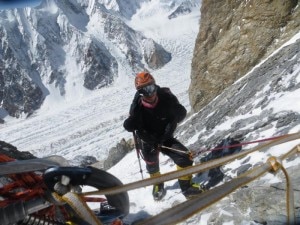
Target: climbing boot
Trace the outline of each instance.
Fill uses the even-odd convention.
[[[191,180],[180,180],[179,178],[179,184],[183,194],[187,199],[189,199],[202,193],[208,189],[203,185],[194,183],[192,183]]]
[[[166,190],[164,188],[164,183],[159,183],[161,184],[157,184],[153,185],[153,189],[152,194],[155,201],[159,201],[160,200],[165,196],[166,192]]]
[[[184,196],[188,199],[189,199],[202,193],[206,191],[207,189],[204,185],[200,184],[192,183],[188,189],[183,192]]]
[[[153,189],[152,194],[155,201],[159,201],[160,200],[165,196],[166,192],[166,190],[164,188],[164,183],[161,183],[153,185]],[[160,172],[158,170],[158,172],[150,174],[151,179],[152,178],[155,177],[160,176]]]

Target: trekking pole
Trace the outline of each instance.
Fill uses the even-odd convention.
[[[139,155],[140,148],[137,138],[137,136],[134,130],[133,132],[134,142],[137,154],[137,156],[139,164],[140,171],[142,178],[143,179],[144,179],[143,177],[143,173],[141,165],[140,154]]]

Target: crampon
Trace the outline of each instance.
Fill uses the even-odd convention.
[[[40,159],[16,160],[0,153],[0,177],[1,181],[0,194],[0,225],[10,225],[15,224],[22,225],[31,224],[38,225],[42,224],[53,225],[123,225],[122,219],[129,213],[129,200],[127,192],[106,196],[85,196],[84,191],[99,190],[122,185],[120,180],[105,171],[91,167],[77,167],[67,166],[66,160],[57,156]]]

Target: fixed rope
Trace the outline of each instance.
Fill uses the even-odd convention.
[[[207,191],[196,197],[186,201],[171,208],[157,215],[150,218],[137,223],[137,225],[153,225],[151,224],[160,225],[172,225],[184,220],[192,216],[202,210],[212,205],[231,193],[237,189],[258,178],[270,171],[274,170],[274,165],[269,161],[273,162],[275,157],[271,157],[262,165],[256,167],[252,169],[224,184]],[[287,205],[287,211],[288,219],[287,224],[292,225],[296,225],[295,218],[294,210],[294,206],[295,205],[291,204],[294,196],[290,195],[287,199],[288,204]],[[281,161],[291,155],[298,153],[299,145],[292,149],[286,154],[280,157],[280,161]],[[279,161],[276,159],[276,164],[277,170],[284,167],[280,164],[278,164]],[[287,178],[288,183],[291,188],[292,189],[286,192],[293,190]]]
[[[161,182],[172,180],[183,176],[205,171],[225,164],[236,159],[246,156],[246,155],[256,151],[260,151],[289,141],[295,140],[300,138],[300,131],[299,133],[289,134],[274,138],[268,143],[260,145],[252,149],[218,159],[210,161],[197,165],[188,167],[181,170],[167,173],[160,176],[139,181],[112,188],[99,190],[92,192],[88,192],[75,196],[77,199],[81,199],[81,195],[87,196],[90,195],[109,195],[127,191]],[[203,196],[204,197],[197,202],[201,202],[202,206],[197,203],[192,202],[193,199],[187,201],[181,204],[188,204],[187,211],[174,207],[170,210],[179,210],[180,213],[177,213],[175,217],[174,214],[168,219],[177,218],[173,221],[177,222],[191,216],[192,215],[202,209],[207,207],[230,193],[238,188],[255,179],[274,168],[278,170],[278,168],[282,169],[283,167],[279,161],[271,158],[268,162],[256,169],[250,170],[243,175],[223,185],[221,190],[218,186],[215,188],[202,194],[199,198]],[[293,210],[293,201],[287,200],[288,204],[287,206],[288,212],[288,219],[291,224],[295,221]],[[160,225],[159,221],[169,212],[167,209],[166,213],[164,212],[155,217],[149,218],[152,219],[150,224]],[[288,156],[297,152],[299,152],[300,147],[298,146],[279,158],[282,160]],[[286,176],[288,188],[292,190],[288,176]],[[291,191],[289,190],[287,194],[287,199],[291,199]],[[68,196],[65,200],[72,199],[74,196]],[[166,220],[163,220],[163,224],[172,224],[166,222]],[[144,220],[141,224],[146,224]],[[47,166],[46,162],[43,166]],[[157,220],[157,222],[153,222],[153,220]],[[284,169],[283,172],[287,174]]]
[[[169,150],[183,154],[187,154],[192,159],[205,152],[211,152],[224,149],[228,149],[242,146],[251,144],[258,143],[275,140],[280,138],[289,136],[291,134],[286,134],[284,135],[276,136],[268,138],[261,139],[253,141],[245,142],[229,145],[225,145],[223,146],[210,149],[201,149],[197,151],[197,150],[192,151],[188,151],[188,152],[177,149],[170,147],[164,146],[162,145],[161,147]]]
[[[210,149],[201,149],[203,150],[194,151],[188,150],[190,151],[185,151],[162,145],[158,147],[161,148],[166,149],[171,151],[176,152],[180,154],[187,155],[189,156],[190,160],[194,160],[197,156],[205,152],[211,152],[219,150],[234,148],[239,147],[250,144],[258,143],[275,140],[280,138],[288,136],[290,134],[288,134],[284,135],[276,136],[272,137],[263,139],[252,141],[240,143],[228,145],[223,145],[223,146]],[[138,152],[138,158],[140,167],[140,171],[141,171],[140,156],[141,153]],[[151,162],[148,162],[142,157],[144,161],[148,164],[151,164]],[[135,137],[135,142],[137,141],[137,137]]]
[[[128,191],[143,187],[176,179],[180,177],[201,172],[203,172],[216,167],[221,166],[236,159],[241,158],[253,152],[265,150],[271,147],[287,142],[298,139],[300,139],[300,132],[297,133],[289,134],[276,139],[267,143],[263,144],[251,149],[221,158],[213,160],[196,165],[187,167],[180,170],[169,172],[156,177],[146,179],[126,184],[116,187],[83,193],[83,195],[97,195],[116,194],[122,192]]]

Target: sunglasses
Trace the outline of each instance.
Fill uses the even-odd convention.
[[[155,84],[150,84],[152,85],[148,85],[143,87],[138,90],[139,94],[140,94],[147,97],[151,96],[156,92],[157,88]]]

